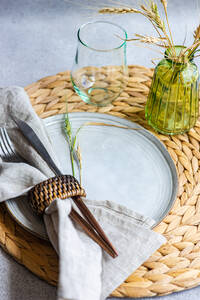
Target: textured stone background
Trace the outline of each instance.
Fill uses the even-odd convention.
[[[92,11],[85,10],[75,3],[82,2],[82,4],[94,3],[94,0],[88,1],[87,0],[66,2],[62,0],[0,0],[0,86],[17,85],[25,86],[35,81],[40,78],[70,68],[73,62],[76,45],[76,32],[81,24],[95,18],[102,19]],[[50,286],[33,275],[22,266],[17,263],[0,248],[0,300],[56,300],[56,289]],[[168,0],[169,4],[169,13],[176,44],[182,44],[186,35],[186,44],[191,40],[192,32],[200,20],[200,0]],[[134,33],[153,34],[153,31],[149,23],[140,16],[134,15],[125,15],[121,16],[109,17],[105,18],[121,24],[127,31],[130,38]],[[149,50],[143,47],[134,46],[131,42],[128,46],[128,64],[138,64],[150,67],[152,58],[161,58],[161,54]],[[164,300],[195,300],[199,299],[200,287],[179,293],[157,298]],[[136,0],[128,1],[125,3],[131,3],[135,6]],[[126,0],[121,0],[122,4]]]

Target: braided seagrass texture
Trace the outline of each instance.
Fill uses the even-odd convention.
[[[193,129],[187,134],[170,137],[157,134],[156,135],[166,146],[177,168],[179,179],[179,190],[176,202],[170,213],[154,230],[164,235],[167,239],[167,243],[158,250],[123,283],[112,294],[112,296],[121,297],[139,297],[163,295],[179,291],[200,285],[200,173],[199,169],[200,157],[200,120]],[[84,111],[106,113],[128,119],[139,123],[150,130],[144,118],[144,107],[151,82],[153,70],[138,66],[129,66],[129,81],[127,86],[118,99],[106,107],[102,108],[98,108],[85,104],[73,90],[70,80],[69,72],[65,72],[44,78],[26,87],[26,91],[30,97],[33,106],[37,113],[43,118],[65,112],[65,101],[68,100],[68,105],[69,111]],[[39,239],[23,229],[9,216],[3,205],[0,205],[0,242],[3,248],[12,255],[15,259],[41,278],[54,285],[57,285],[58,265],[58,258],[50,243]]]

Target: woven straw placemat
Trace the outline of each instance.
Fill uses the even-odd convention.
[[[112,296],[121,297],[139,297],[163,295],[194,287],[200,284],[200,173],[199,169],[200,157],[200,121],[189,133],[170,137],[159,134],[155,134],[166,146],[177,168],[179,179],[179,190],[176,202],[170,213],[154,230],[164,235],[168,242],[157,251],[123,283],[113,292]],[[129,66],[129,82],[124,91],[116,101],[106,107],[98,108],[85,104],[73,90],[68,71],[44,78],[26,87],[27,92],[36,111],[42,118],[65,112],[65,102],[67,97],[69,111],[83,111],[107,113],[137,122],[149,129],[144,118],[144,107],[151,82],[153,70],[138,66]],[[58,276],[58,258],[50,243],[37,238],[19,226],[9,215],[4,206],[0,204],[0,245],[18,261],[38,276],[51,284],[56,285]]]

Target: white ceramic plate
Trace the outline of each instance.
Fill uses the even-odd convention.
[[[86,189],[88,199],[111,200],[124,205],[131,209],[154,219],[157,225],[164,218],[169,211],[176,197],[177,187],[177,176],[174,164],[169,154],[163,144],[153,135],[137,124],[123,119],[104,114],[90,113],[69,113],[74,133],[84,122],[100,122],[122,126],[127,126],[141,129],[137,130],[122,129],[117,127],[99,126],[86,126],[81,129],[78,138],[81,150],[83,163],[82,176],[82,186]],[[71,166],[68,146],[65,139],[64,132],[64,115],[57,115],[44,120],[50,138],[61,165],[61,169],[64,174],[71,174]],[[30,208],[25,197],[18,199],[14,199],[7,201],[7,206],[10,212],[17,222],[22,225],[26,229],[43,238],[47,238],[44,226],[42,219],[36,216]]]

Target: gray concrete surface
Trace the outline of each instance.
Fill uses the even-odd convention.
[[[76,5],[77,2],[84,4],[93,4],[94,0],[86,2],[87,0],[67,2],[63,0],[0,0],[0,86],[17,85],[25,86],[35,81],[40,78],[66,69],[70,69],[73,61],[76,45],[76,32],[79,26],[83,23],[97,18],[102,19],[91,10],[87,11]],[[56,289],[39,279],[17,263],[0,248],[0,300],[56,300]],[[169,4],[169,13],[176,44],[182,44],[187,31],[187,43],[191,40],[192,31],[200,20],[200,0],[168,0]],[[151,26],[141,16],[133,15],[109,17],[109,20],[120,23],[127,31],[130,38],[134,32],[145,34],[154,34]],[[132,42],[128,46],[128,63],[148,66],[152,66],[151,61],[152,58],[161,58],[161,55],[143,47],[134,46]],[[200,287],[198,287],[190,290],[158,298],[164,300],[195,300],[199,299]],[[135,4],[135,0],[125,2]]]

